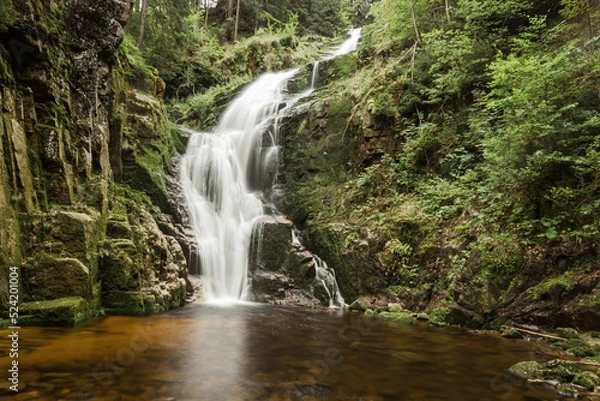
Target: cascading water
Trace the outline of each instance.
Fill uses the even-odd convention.
[[[355,28],[350,30],[348,35],[348,39],[343,42],[338,48],[332,51],[325,56],[324,60],[329,60],[334,58],[340,55],[346,54],[357,49],[361,35],[362,28]],[[312,75],[311,80],[311,90],[315,90],[317,88],[319,81],[319,73],[320,61],[316,61],[313,65]]]
[[[229,106],[214,133],[195,133],[190,139],[186,153],[182,160],[181,171],[182,186],[187,201],[191,224],[198,241],[198,250],[203,280],[204,297],[208,300],[245,300],[248,295],[248,252],[250,239],[254,225],[264,214],[261,191],[271,185],[278,163],[276,150],[277,114],[284,100],[284,84],[297,72],[294,70],[276,74],[264,74],[251,85]]]
[[[312,89],[294,97],[285,92],[287,81],[294,76],[298,70],[263,74],[229,105],[214,132],[194,132],[189,141],[187,149],[181,163],[181,181],[188,208],[191,226],[197,239],[205,300],[232,302],[245,300],[249,297],[248,261],[250,240],[256,225],[265,216],[264,209],[265,194],[271,190],[276,178],[279,164],[278,151],[278,124],[286,108],[311,93]],[[335,277],[319,258],[315,262],[318,280],[323,283],[331,295],[333,305],[344,305],[336,283],[332,288],[331,281],[335,282]],[[356,30],[352,30],[350,38],[335,51],[336,55],[353,50],[357,44]]]
[[[357,49],[358,45],[361,35],[362,28],[354,28],[349,31],[349,35],[348,39],[343,42],[340,46],[329,54],[325,59],[330,59],[340,55],[346,54]]]

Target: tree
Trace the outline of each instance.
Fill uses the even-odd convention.
[[[204,26],[206,27],[208,26],[209,8],[209,0],[205,0],[204,3],[205,15]]]
[[[414,5],[412,0],[409,0],[409,2],[411,17],[415,33],[416,42],[419,43],[421,42],[421,39],[417,23],[414,9]]]
[[[149,0],[142,0],[141,12],[140,25],[138,37],[137,42],[137,48],[141,48],[143,42],[146,22],[147,16],[148,4]]]
[[[239,25],[240,7],[240,0],[237,0],[236,11],[235,23],[234,36],[234,41],[237,41],[238,31]]]
[[[226,18],[231,18],[233,15],[233,0],[228,0],[227,7],[227,13]]]
[[[594,38],[594,19],[592,5],[590,4],[590,0],[561,0],[561,4],[562,8],[561,13],[565,18],[569,19],[573,19],[578,17],[584,14],[587,24],[590,38]]]

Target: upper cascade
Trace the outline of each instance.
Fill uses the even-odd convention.
[[[214,132],[194,132],[190,139],[181,163],[181,183],[187,202],[191,225],[197,238],[200,267],[202,272],[204,297],[207,301],[234,302],[248,300],[250,295],[249,264],[248,258],[251,239],[255,227],[265,216],[265,198],[276,182],[279,164],[279,122],[288,108],[311,91],[296,95],[288,94],[286,90],[288,82],[299,70],[290,70],[278,73],[265,73],[252,83],[228,106]],[[336,278],[324,263],[319,263],[319,279],[335,299],[332,304],[344,304],[338,289],[330,282]],[[327,57],[333,57],[356,49],[361,29],[350,30],[350,37],[336,50]]]
[[[343,42],[339,47],[330,53],[326,59],[330,59],[335,57],[349,53],[357,49],[361,35],[362,28],[353,28],[355,29],[350,29],[348,35],[348,39]]]

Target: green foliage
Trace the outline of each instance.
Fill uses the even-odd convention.
[[[195,39],[194,35],[197,30],[195,26],[198,22],[198,18],[193,18],[192,10],[188,1],[184,0],[149,0],[147,16],[141,50],[144,57],[148,63],[158,69],[161,77],[166,81],[173,79],[181,69],[186,59],[186,53]],[[140,27],[140,13],[134,13],[132,20],[126,27],[127,32],[134,38],[138,38]]]
[[[15,22],[17,18],[17,14],[12,2],[12,0],[0,0],[0,32],[4,32]]]
[[[362,229],[384,238],[375,247],[385,268],[380,273],[391,283],[422,285],[429,279],[442,292],[468,270],[476,271],[473,283],[482,283],[482,293],[488,291],[489,303],[539,283],[546,271],[560,274],[569,269],[597,270],[597,258],[591,250],[600,247],[600,110],[600,54],[587,39],[598,18],[596,3],[576,0],[562,0],[562,17],[556,1],[457,0],[446,15],[443,2],[422,0],[381,0],[374,3],[371,13],[374,23],[364,28],[356,72],[341,74],[326,84],[337,99],[349,99],[353,108],[345,132],[360,151],[369,148],[370,154],[359,163],[344,165],[331,161],[331,173],[307,174],[295,186],[293,197],[307,207],[307,228],[312,233],[343,222],[359,241]],[[569,293],[574,275],[565,274],[535,287],[538,296],[556,286]],[[582,258],[568,268],[558,267],[555,252]],[[377,154],[373,147],[394,142],[394,155]],[[351,258],[357,255],[352,241],[337,244]],[[421,39],[416,37],[410,3]]]
[[[134,83],[136,87],[149,87],[153,88],[154,86],[151,75],[152,69],[146,62],[141,52],[136,46],[134,38],[130,34],[126,34],[120,48],[120,52],[125,57],[120,59],[122,63],[121,67],[125,69],[125,75],[130,82]]]

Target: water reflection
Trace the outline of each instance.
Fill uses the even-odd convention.
[[[197,400],[224,401],[369,400],[373,401],[422,400],[502,400],[523,401],[556,399],[552,395],[508,381],[501,376],[504,369],[519,360],[542,357],[537,344],[505,339],[489,335],[473,335],[454,328],[405,327],[342,311],[324,312],[259,305],[238,305],[234,307],[219,307],[207,305],[193,305],[174,312],[145,318],[110,317],[75,328],[22,328],[20,360],[22,389],[16,398],[1,388],[0,400]],[[8,366],[6,342],[0,342],[0,367]]]

